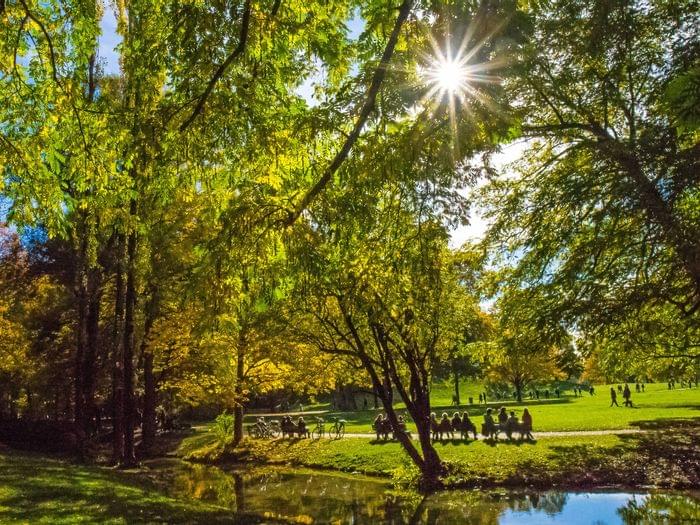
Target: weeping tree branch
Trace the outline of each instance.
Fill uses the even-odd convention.
[[[301,214],[326,187],[335,173],[346,159],[363,129],[370,114],[374,108],[376,99],[384,79],[398,39],[400,31],[410,12],[414,0],[404,0],[399,9],[399,14],[378,66],[374,73],[372,80],[360,112],[353,128],[340,149],[315,185],[307,192],[296,207],[289,212],[284,224],[289,227],[298,219]]]
[[[196,106],[190,115],[180,127],[178,131],[182,132],[186,130],[203,110],[207,100],[217,83],[237,57],[244,53],[246,46],[248,37],[251,13],[251,0],[246,0],[244,6],[244,10],[242,18],[240,34],[238,44],[234,50],[230,53],[224,61],[217,69],[212,77],[209,81],[204,91],[198,99]],[[276,2],[274,12],[279,8],[279,2]]]

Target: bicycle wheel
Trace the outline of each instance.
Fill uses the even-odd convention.
[[[323,425],[317,425],[312,432],[312,435],[313,439],[320,439],[324,434],[324,429]]]
[[[345,432],[345,428],[343,423],[337,423],[335,424],[334,424],[330,432],[329,432],[331,435],[333,439],[339,439],[343,436]]]
[[[269,433],[271,438],[277,438],[282,430],[277,426],[272,424],[269,428]]]

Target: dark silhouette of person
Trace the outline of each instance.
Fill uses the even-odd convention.
[[[484,416],[484,426],[483,430],[486,437],[490,437],[494,431],[495,425],[494,420],[492,414],[492,409],[488,408]]]
[[[301,437],[307,437],[308,433],[308,432],[305,421],[303,417],[304,416],[300,416],[298,420],[297,427],[298,435]]]
[[[518,420],[516,416],[514,411],[511,411],[505,425],[505,429],[508,439],[512,439],[512,434],[517,430],[518,426]]]
[[[624,405],[630,407],[634,406],[633,405],[631,399],[631,391],[628,384],[625,384],[624,390],[623,393],[623,397],[625,400]]]
[[[452,431],[455,432],[461,431],[462,425],[462,420],[459,414],[459,412],[454,412],[454,413],[451,419],[451,423]]]
[[[501,429],[505,429],[506,424],[508,420],[508,415],[505,407],[501,407],[498,414],[498,422],[501,427]]]
[[[594,395],[595,391],[594,387],[591,385],[589,389],[589,395],[592,396]]]
[[[611,401],[611,403],[610,407],[612,407],[614,405],[619,407],[619,405],[617,401],[617,394],[614,388],[612,386],[610,389]]]
[[[643,383],[642,382],[641,387],[642,392],[646,391],[645,390],[645,384]]]
[[[464,434],[467,439],[468,437],[468,433],[470,430],[473,434],[475,440],[478,439],[477,434],[476,427],[474,423],[470,420],[468,412],[464,411],[462,415],[461,422],[461,427]]]
[[[534,440],[534,437],[531,432],[532,432],[533,424],[532,417],[527,408],[523,409],[522,422],[522,430],[521,437],[524,432],[526,438],[530,440]]]

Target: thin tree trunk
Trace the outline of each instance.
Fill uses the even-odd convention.
[[[136,466],[134,439],[135,399],[134,394],[134,368],[135,320],[136,298],[136,261],[137,239],[136,231],[132,229],[128,236],[127,249],[127,276],[125,302],[125,312],[123,346],[123,396],[124,418],[124,451],[121,463],[122,468],[130,468]],[[132,199],[130,207],[131,216],[136,217],[136,201]]]
[[[76,350],[74,365],[74,383],[73,416],[78,445],[77,454],[79,461],[83,461],[85,457],[86,417],[84,403],[84,360],[88,343],[87,338],[88,303],[87,276],[87,247],[86,218],[85,214],[81,213],[75,233],[79,236],[76,257],[76,265],[74,278],[75,294],[77,301]]]
[[[455,361],[453,361],[454,390],[455,400],[457,407],[461,404],[460,400],[459,381],[459,371],[457,365]]]
[[[144,355],[144,405],[142,435],[142,447],[143,455],[150,454],[155,443],[156,433],[156,415],[157,391],[153,368],[153,353],[148,349]]]
[[[244,349],[245,341],[243,337],[239,337],[239,339],[236,350],[236,382],[235,389],[236,404],[234,408],[234,415],[233,444],[235,447],[240,443],[243,437],[243,419],[244,415],[243,398],[243,382],[245,378],[245,374],[244,361],[245,353]]]
[[[155,319],[158,299],[155,290],[151,295],[149,303],[146,310],[146,318],[144,328],[144,332],[141,344],[141,355],[143,356],[144,378],[144,399],[142,433],[142,449],[143,455],[148,455],[151,451],[155,442],[156,432],[156,419],[157,387],[153,367],[154,356],[149,344],[149,337]]]
[[[119,234],[117,245],[117,259],[115,293],[115,302],[114,323],[112,337],[112,428],[113,432],[112,447],[112,459],[115,464],[120,463],[123,456],[124,432],[123,378],[122,353],[124,310],[124,294],[125,290],[124,281],[124,248],[125,240],[123,234]]]
[[[96,364],[99,342],[99,325],[101,301],[101,280],[98,268],[91,268],[88,272],[88,292],[86,329],[87,343],[84,356],[82,388],[83,386],[83,405],[86,435],[93,435],[96,429],[94,422],[96,416],[95,389],[97,368]]]

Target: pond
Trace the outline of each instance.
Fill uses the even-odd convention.
[[[387,481],[356,475],[275,467],[222,468],[176,462],[151,466],[169,474],[165,477],[169,493],[180,498],[195,498],[229,508],[233,511],[260,515],[272,522],[279,520],[292,523],[403,524],[520,524],[610,525],[615,524],[700,523],[700,493],[599,491],[595,492],[530,491],[526,490],[461,490],[447,491],[426,497],[404,491],[396,492]]]

